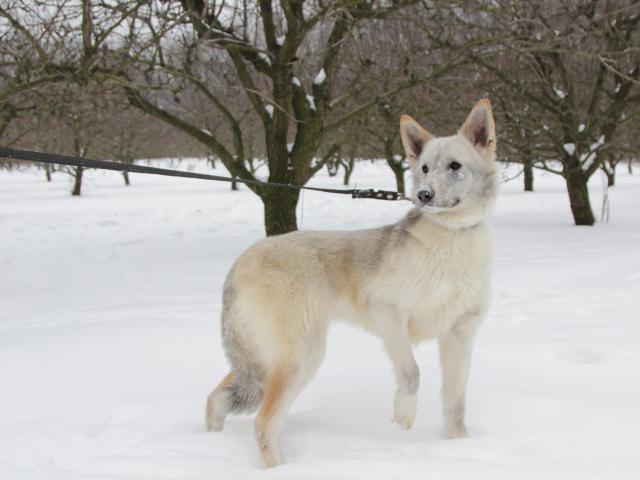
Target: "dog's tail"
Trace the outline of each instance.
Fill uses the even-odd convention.
[[[250,413],[256,410],[260,404],[263,396],[263,385],[261,379],[260,370],[251,359],[249,349],[243,344],[234,327],[229,315],[230,309],[226,301],[223,310],[222,323],[223,343],[227,358],[231,364],[231,371],[210,394],[207,399],[206,408],[206,426],[208,431],[219,431],[223,429],[226,416],[230,413],[235,414],[245,412]]]
[[[263,384],[254,365],[249,362],[247,358],[239,357],[237,349],[233,354],[232,367],[232,371],[234,374],[234,379],[229,385],[225,387],[226,407],[228,413],[238,414],[239,413],[251,413],[255,411],[261,403],[263,395]],[[232,354],[227,354],[230,358]]]
[[[236,330],[234,323],[233,300],[233,289],[225,285],[223,297],[222,330],[223,345],[234,374],[233,380],[225,387],[228,413],[250,413],[256,410],[260,404],[263,396],[262,368],[253,358],[252,353]]]

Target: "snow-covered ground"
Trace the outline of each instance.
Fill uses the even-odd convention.
[[[405,432],[391,422],[394,385],[391,367],[377,338],[339,323],[332,329],[326,361],[315,379],[292,406],[282,441],[288,465],[263,471],[249,416],[231,417],[222,433],[204,433],[203,416],[206,395],[227,371],[219,336],[221,288],[227,269],[242,250],[263,235],[261,203],[245,189],[232,193],[226,184],[131,174],[132,186],[124,187],[118,173],[88,172],[82,199],[69,196],[69,178],[59,173],[47,184],[40,172],[0,172],[0,479],[309,479],[466,478],[509,479],[611,479],[640,478],[640,176],[618,175],[618,185],[610,190],[611,222],[590,227],[573,227],[561,178],[537,175],[535,193],[521,193],[521,179],[503,184],[493,220],[496,242],[494,305],[477,341],[469,392],[468,418],[470,439],[443,440],[436,345],[424,343],[415,351],[423,374],[418,414],[413,430]],[[408,205],[306,192],[301,203],[301,224],[305,229],[354,229],[395,222]],[[359,187],[393,188],[392,177],[383,165],[359,164],[353,176]],[[592,184],[594,209],[600,213],[601,179],[597,176]],[[337,185],[339,180],[319,175],[314,184]]]

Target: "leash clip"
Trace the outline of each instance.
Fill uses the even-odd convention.
[[[359,198],[374,199],[394,201],[397,200],[403,200],[407,197],[397,192],[392,191],[378,190],[368,189],[366,190],[354,190],[352,193],[352,198]]]

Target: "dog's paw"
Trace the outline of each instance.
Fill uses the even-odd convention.
[[[224,427],[225,417],[218,417],[212,416],[206,419],[206,430],[210,432],[217,432],[222,431]]]
[[[394,401],[394,414],[393,421],[399,424],[403,429],[408,430],[412,425],[415,419],[417,403],[417,394],[408,395],[398,391],[396,394]]]
[[[445,428],[445,434],[448,439],[460,439],[467,438],[468,434],[466,426],[463,424],[456,425],[450,425]]]
[[[409,430],[412,426],[414,421],[414,416],[406,415],[396,415],[398,414],[394,415],[393,421],[399,425],[399,426],[405,430]]]

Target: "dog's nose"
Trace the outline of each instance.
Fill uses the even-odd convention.
[[[421,203],[426,204],[432,201],[434,196],[434,192],[433,189],[429,188],[429,189],[419,191],[417,195],[418,199]]]

